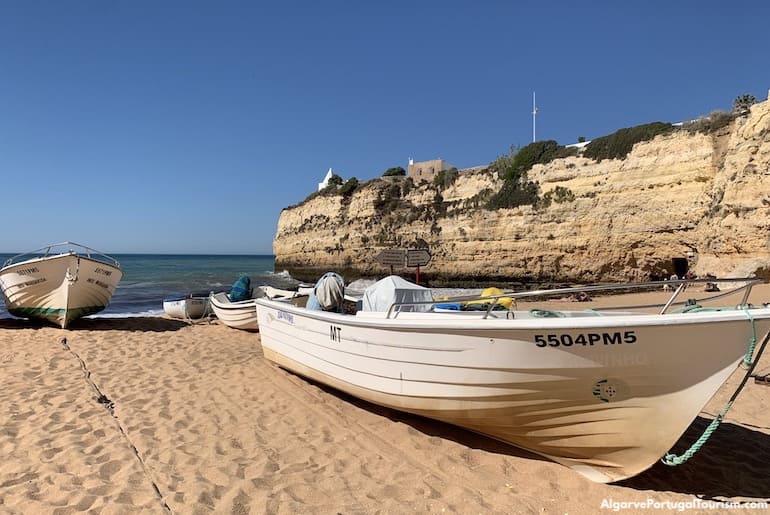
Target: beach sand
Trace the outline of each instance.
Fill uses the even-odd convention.
[[[635,478],[611,485],[595,484],[567,468],[518,449],[453,426],[374,406],[305,380],[264,360],[258,333],[238,331],[217,323],[191,325],[161,317],[81,320],[66,330],[14,320],[0,320],[0,411],[3,415],[0,445],[0,513],[176,513],[180,514],[313,513],[611,513],[613,503],[687,503],[696,498],[746,502],[770,500],[770,388],[749,382],[717,432],[696,456],[680,467],[655,466]],[[745,372],[739,369],[674,448],[681,454],[725,404]],[[627,298],[638,303],[661,296],[655,292]],[[770,350],[757,369],[770,372]],[[660,504],[661,510],[620,509],[625,512],[677,511]],[[722,511],[699,508],[688,513],[716,513]],[[758,288],[756,302],[770,290]],[[739,510],[744,514],[767,510]]]

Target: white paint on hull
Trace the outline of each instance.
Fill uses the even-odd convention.
[[[34,258],[9,265],[0,270],[0,285],[8,311],[15,316],[41,318],[65,328],[74,319],[101,311],[107,306],[123,274],[118,266],[72,252],[61,254]]]
[[[259,329],[257,318],[255,299],[235,302],[231,302],[228,298],[226,293],[221,292],[213,294],[209,297],[211,307],[216,317],[226,325],[237,329],[255,331]]]
[[[770,309],[752,310],[753,322],[741,311],[654,315],[621,315],[499,319],[432,313],[402,313],[388,320],[384,313],[363,313],[353,316],[307,310],[260,298],[257,310],[264,356],[286,368],[371,402],[440,420],[483,433],[553,459],[598,482],[615,481],[636,475],[651,466],[671,448],[747,352],[754,323],[758,338],[770,330]],[[592,344],[574,344],[582,340],[597,340]],[[539,340],[560,344],[538,346]]]

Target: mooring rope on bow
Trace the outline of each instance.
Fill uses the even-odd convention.
[[[745,356],[743,362],[748,368],[743,379],[725,406],[706,428],[702,434],[690,448],[685,451],[682,455],[678,455],[671,453],[666,454],[661,460],[662,463],[669,466],[675,466],[683,464],[696,454],[707,441],[723,420],[752,374],[770,338],[770,332],[766,334],[755,357],[752,362],[752,358],[756,344],[756,333],[755,320],[744,306],[744,311],[747,315],[751,323],[752,331],[752,335],[749,341],[749,347]]]
[[[743,364],[748,367],[752,364],[752,359],[757,340],[756,336],[756,332],[755,321],[753,317],[746,306],[741,307],[748,318],[751,322],[752,334],[749,344],[749,348],[744,358]]]

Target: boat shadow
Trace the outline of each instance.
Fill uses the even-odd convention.
[[[176,331],[189,326],[187,322],[181,320],[159,317],[130,317],[116,318],[101,317],[97,318],[84,318],[73,321],[68,328],[72,330],[107,331],[114,330],[136,332],[163,332]]]
[[[490,437],[448,423],[374,404],[303,376],[296,376],[312,384],[323,391],[359,408],[389,419],[394,422],[400,422],[428,436],[449,440],[467,447],[504,455],[547,462],[552,461],[537,454]],[[294,373],[283,368],[288,374]]]
[[[687,462],[678,466],[668,466],[660,462],[637,476],[614,484],[638,490],[668,491],[693,495],[705,499],[721,500],[725,498],[742,497],[770,501],[770,433],[727,422],[722,422],[703,447]],[[681,456],[701,435],[712,420],[698,416],[670,452]]]
[[[770,501],[770,485],[767,480],[770,475],[770,434],[728,422],[723,422],[698,453],[685,464],[675,467],[667,466],[660,462],[635,477],[617,482],[612,485],[640,490],[649,490],[687,494],[706,500],[721,500],[738,497]],[[547,458],[489,437],[446,423],[370,403],[302,376],[297,376],[326,392],[362,409],[397,422],[403,423],[424,434],[450,440],[467,447],[519,458],[550,462]],[[681,456],[699,437],[712,420],[699,416],[677,442],[671,452]]]
[[[160,332],[177,331],[190,325],[184,321],[158,317],[140,317],[108,318],[84,318],[76,320],[70,323],[66,331],[76,331],[80,330],[95,331],[111,331],[150,332]],[[11,329],[30,329],[57,328],[57,326],[42,320],[8,319],[0,319],[0,330],[4,328]]]

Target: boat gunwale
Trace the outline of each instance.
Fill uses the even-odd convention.
[[[0,268],[0,272],[4,271],[8,268],[21,264],[50,259],[62,256],[75,255],[98,263],[102,263],[116,268],[122,271],[118,260],[107,254],[90,247],[74,242],[67,241],[59,243],[51,244],[15,255],[7,259]],[[73,249],[62,252],[54,253],[50,253],[53,248],[72,246],[77,247],[86,252],[79,252]],[[20,259],[25,257],[30,256],[28,259]],[[45,252],[41,256],[41,250]]]
[[[730,283],[746,283],[735,287],[727,291],[703,300],[711,300],[723,297],[745,290],[742,301],[738,305],[746,305],[749,296],[753,286],[764,282],[762,278],[752,277],[741,278],[713,278],[685,279],[639,282],[597,285],[596,284],[561,288],[533,290],[515,292],[511,291],[499,294],[483,296],[482,294],[452,297],[440,300],[424,301],[408,301],[394,302],[390,307],[387,313],[387,318],[391,318],[394,313],[401,313],[400,306],[432,306],[443,303],[477,301],[485,301],[489,304],[482,318],[487,318],[501,299],[510,299],[514,301],[527,298],[546,297],[569,294],[608,291],[631,290],[638,290],[677,286],[668,301],[663,305],[659,314],[664,314],[670,306],[686,304],[685,302],[675,303],[676,299],[685,289],[689,284]],[[647,307],[656,307],[661,305],[650,306],[630,306],[604,307],[600,309],[607,311]]]
[[[212,305],[224,310],[242,310],[245,308],[256,309],[256,298],[247,299],[242,301],[230,301],[226,292],[218,292],[216,293],[212,292],[208,297]],[[224,303],[219,297],[223,296],[227,299]]]
[[[163,298],[162,302],[166,303],[167,302],[174,302],[194,300],[206,301],[210,299],[208,296],[180,296],[178,297],[171,297]]]
[[[388,318],[384,312],[370,312],[375,316],[360,316],[312,310],[268,299],[257,299],[257,310],[262,306],[316,320],[356,327],[389,330],[428,330],[439,331],[454,330],[487,331],[514,330],[582,330],[594,328],[645,326],[687,325],[708,322],[718,323],[751,320],[743,310],[730,310],[701,312],[660,314],[614,313],[603,316],[579,317],[517,318],[486,318],[481,311],[476,317],[466,316],[458,316],[454,313],[420,312],[400,312],[397,316]],[[749,312],[752,318],[759,316],[770,318],[770,308],[754,308]]]

